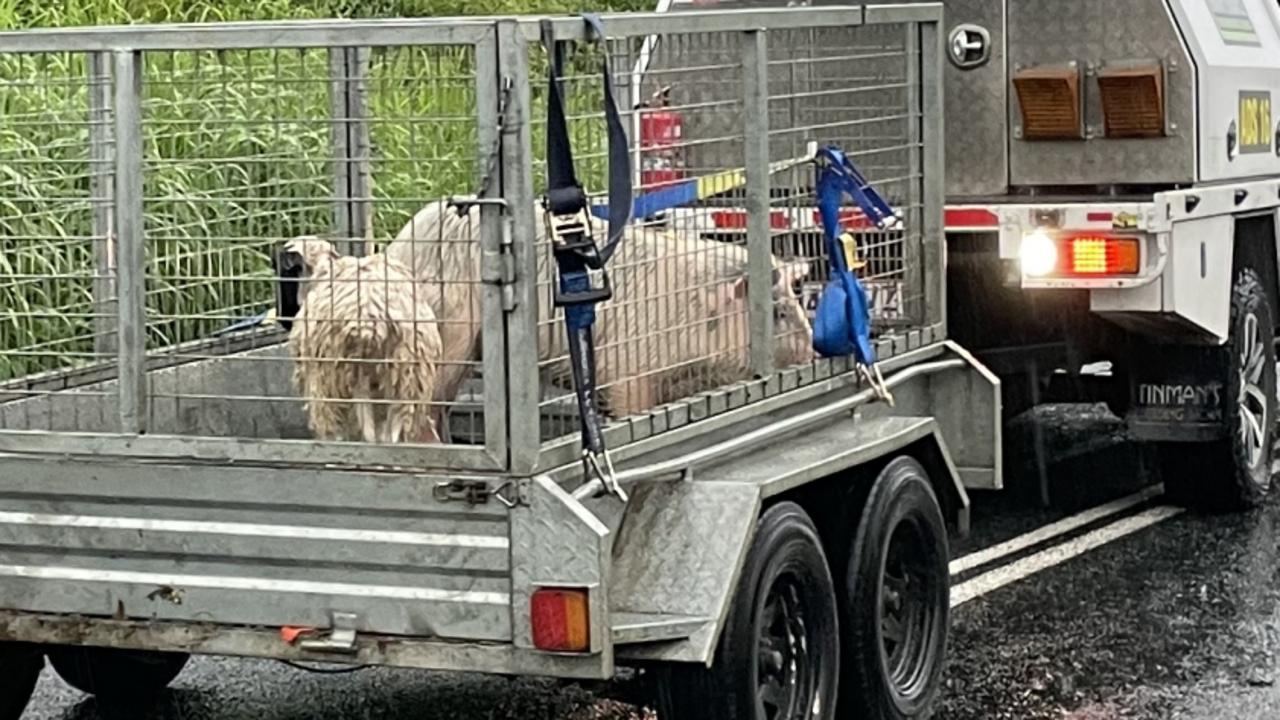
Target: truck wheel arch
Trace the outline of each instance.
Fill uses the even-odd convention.
[[[1280,255],[1280,227],[1277,223],[1277,212],[1273,209],[1261,213],[1236,217],[1234,224],[1233,278],[1242,267],[1250,267],[1257,273],[1267,294],[1272,308],[1280,308],[1280,271],[1277,266]]]

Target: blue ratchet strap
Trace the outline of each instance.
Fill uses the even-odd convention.
[[[845,154],[835,147],[821,148],[815,159],[818,171],[817,196],[831,268],[830,280],[824,288],[815,314],[813,347],[819,354],[827,357],[852,355],[866,379],[878,396],[892,405],[893,400],[876,365],[876,355],[871,340],[870,304],[864,287],[850,266],[843,247],[840,211],[845,194],[849,195],[868,219],[879,229],[886,229],[899,220],[892,209],[859,173]]]
[[[604,102],[608,144],[609,200],[608,234],[604,247],[597,246],[592,233],[587,193],[576,177],[561,84],[564,62],[564,44],[555,40],[553,23],[548,19],[541,23],[542,40],[549,57],[546,163],[547,167],[546,217],[558,274],[553,303],[564,310],[573,379],[581,421],[584,469],[589,483],[596,479],[604,489],[626,500],[626,494],[615,482],[613,469],[605,446],[596,390],[596,371],[593,329],[596,317],[594,305],[612,298],[612,287],[605,267],[621,240],[631,216],[632,195],[631,172],[627,138],[614,96],[607,55],[603,59]],[[605,38],[603,25],[597,14],[582,15],[598,40]],[[602,277],[598,286],[592,283],[591,271],[598,271]]]

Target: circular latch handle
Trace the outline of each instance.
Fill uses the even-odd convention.
[[[953,65],[962,69],[973,69],[981,66],[988,62],[990,58],[991,39],[989,31],[982,26],[971,24],[962,24],[953,28],[948,37],[948,56]]]

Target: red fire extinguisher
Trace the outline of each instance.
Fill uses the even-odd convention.
[[[671,86],[667,85],[657,91],[637,108],[640,112],[641,167],[640,180],[645,189],[652,190],[677,182],[685,177],[685,158],[681,144],[683,136],[683,118],[679,113],[669,108]]]

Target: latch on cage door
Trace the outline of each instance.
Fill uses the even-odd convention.
[[[480,479],[456,479],[437,483],[433,489],[433,498],[440,503],[457,502],[465,502],[469,505],[482,505],[487,503],[491,496],[510,509],[520,505],[528,505],[527,481],[519,480],[508,480],[491,489],[488,481]]]

